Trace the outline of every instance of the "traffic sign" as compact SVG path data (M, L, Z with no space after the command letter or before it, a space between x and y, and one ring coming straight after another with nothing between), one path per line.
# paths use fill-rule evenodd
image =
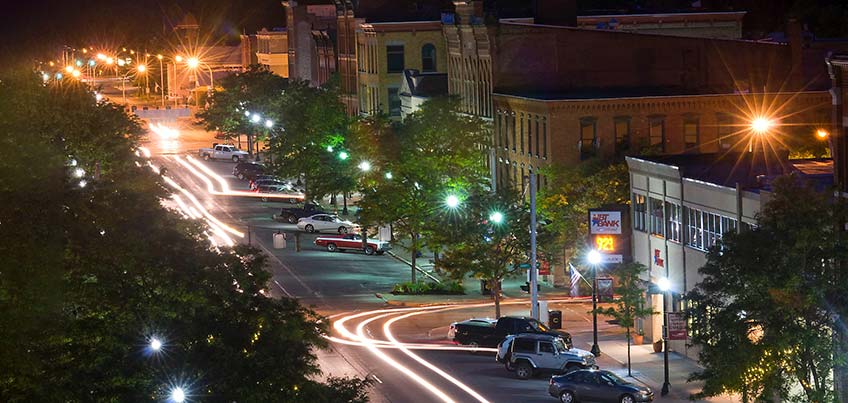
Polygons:
M521 263L517 266L521 269L529 269L531 266L531 264L529 263Z

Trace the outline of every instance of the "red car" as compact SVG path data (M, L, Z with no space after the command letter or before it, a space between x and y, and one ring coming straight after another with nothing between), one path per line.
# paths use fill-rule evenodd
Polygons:
M348 234L340 236L323 236L316 238L314 245L326 247L329 252L348 250L363 250L362 243L362 238L360 234ZM376 254L381 255L392 247L389 243L374 239L368 239L364 252L369 255Z

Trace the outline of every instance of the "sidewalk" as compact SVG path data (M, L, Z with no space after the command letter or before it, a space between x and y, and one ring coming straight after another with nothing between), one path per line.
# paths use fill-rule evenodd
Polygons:
M664 378L664 360L663 353L655 353L651 344L631 345L631 358L632 378L627 377L627 350L626 342L622 335L609 335L602 340L598 340L602 355L596 360L600 368L611 370L626 379L632 379L649 387L655 392L655 401L666 402L690 402L689 396L699 391L701 386L699 382L686 383L691 373L696 372L702 369L695 361L673 352L669 352L669 376L670 390L667 396L660 395ZM739 402L732 396L722 396L703 400L711 402ZM587 342L587 346L576 346L580 348L590 349L591 344Z

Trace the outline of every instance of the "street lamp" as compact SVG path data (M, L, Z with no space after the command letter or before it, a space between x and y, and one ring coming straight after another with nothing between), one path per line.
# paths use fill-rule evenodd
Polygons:
M590 351L594 356L599 357L601 353L598 343L597 316L597 268L602 262L602 255L596 250L590 250L586 257L587 262L591 265L593 274L592 291L592 302L593 308L592 312L593 320L593 344Z
M448 208L453 209L457 208L459 206L460 202L459 198L455 195L452 194L447 196L445 200L445 204Z
M161 101L163 109L165 107L164 80L163 59L164 59L163 55L157 53L156 58L158 59L160 66L160 83Z
M358 166L361 171L366 172L370 171L371 169L371 163L368 161L362 161Z
M266 119L264 124L266 128L270 129L273 128L274 124L270 119Z
M161 340L154 336L150 338L150 344L149 342L150 349L154 352L158 352L162 349L162 344Z
M829 136L829 132L827 130L823 129L818 129L816 132L817 137L821 140L823 140L827 138Z
M666 310L666 299L670 300L670 296L671 284L668 278L664 277L657 280L657 287L663 292L663 302L662 306L663 324L663 331L662 338L663 336L664 364L664 382L661 391L661 395L664 396L668 394L670 386L669 379L669 362L668 339L668 322Z
M393 176L391 172L386 172L385 174L385 178L389 180L393 179Z
M489 219L492 223L496 224L500 224L504 221L504 217L502 213L498 211L494 211L489 215Z
M171 390L170 397L171 401L172 401L176 403L180 403L184 402L186 397L185 395L185 391L180 387L176 387Z
M750 129L753 134L759 135L763 135L767 134L771 130L774 125L774 121L766 117L760 116L753 119L750 124ZM753 145L754 139L752 136L749 140L749 152L753 152Z
M346 152L345 151L341 151L338 155L340 160L346 160L349 158L349 154Z

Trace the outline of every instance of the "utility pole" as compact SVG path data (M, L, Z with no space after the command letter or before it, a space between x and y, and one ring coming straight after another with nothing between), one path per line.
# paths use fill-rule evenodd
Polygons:
M538 301L537 271L536 267L537 259L537 250L536 239L537 235L536 198L536 175L533 171L529 173L530 201L530 253L531 257L530 278L531 310L531 317L539 321L540 315Z

